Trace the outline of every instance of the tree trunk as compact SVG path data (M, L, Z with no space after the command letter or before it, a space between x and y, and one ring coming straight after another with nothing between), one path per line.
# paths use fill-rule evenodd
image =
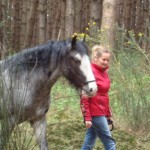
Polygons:
M81 27L81 31L88 34L88 31L86 31L86 27L88 27L88 23L90 22L90 14L89 16L90 12L89 9L90 5L90 1L92 0L83 0L83 2L81 2L85 5L82 6L82 20Z
M2 56L3 40L3 31L2 33L3 29L3 20L2 7L2 1L0 1L0 60Z
M19 13L20 9L20 0L13 0L12 7L14 8L12 13L13 13L12 28L12 49L16 51L18 51L20 46L20 42L18 41L20 41L19 37L20 31L20 15L19 17L20 11Z
M93 0L95 1L91 1L90 6L90 19L91 21L97 23L95 24L96 28L100 28L100 20L99 22L102 9L101 11L100 7L101 9L100 2L97 0Z
M64 39L65 35L65 13L66 5L65 0L61 0L61 9L60 22L60 26L59 35L59 39Z
M131 18L131 9L132 1L130 0L126 0L125 2L124 0L125 5L124 9L125 8L124 12L125 11L124 15L125 13L124 20L124 28L128 30L127 31L131 30L130 26Z
M39 43L41 43L45 42L46 38L46 14L47 16L46 11L47 13L46 8L47 0L39 0Z
M53 28L52 33L52 39L56 39L55 40L59 38L60 23L60 19L61 5L61 1L57 1L55 0L55 7L56 7L58 8L53 10L54 12Z
M144 19L143 26L145 27L143 33L144 31L144 35L148 38L146 39L150 39L150 1L149 0L145 0L143 1L144 3L143 8L144 6L143 11L144 11L143 14L144 15L143 18ZM145 41L147 42L143 41L144 46L145 44L145 50L146 48L147 52L150 52L150 40Z
M143 16L142 12L143 14L142 10L142 6L143 4L141 0L137 0L136 13L136 19L135 23L136 25L135 32L136 36L139 32L142 32L143 26L142 28L143 21L143 17L141 16Z
M148 0L143 0L143 20L144 18L143 22L143 26L147 28L144 29L149 28L148 27L150 23L150 1ZM144 31L145 31L146 30L144 30Z
M20 45L21 49L25 47L23 47L24 45L25 36L26 32L27 18L27 1L22 0L21 11L22 11L21 14L21 31L20 35L21 33L20 40Z
M124 27L123 22L123 0L119 0L115 3L117 3L116 6L117 6L115 16L116 14L117 23L119 27Z
M52 10L53 2L50 0L48 0L47 3L47 27L46 31L47 30L46 34L46 38L48 41L51 37L52 33L52 18L53 20L52 15Z
M81 31L81 22L82 16L81 15L82 11L82 7L83 5L81 0L76 0L75 3L75 16L74 29L75 34L76 33L80 33Z
M37 13L38 1L39 0L31 0L31 6L30 10L29 19L27 25L27 29L25 39L24 47L32 46L31 45L32 37L33 33L34 29L33 31L34 27L35 19L37 17L35 17Z
M114 33L114 29L116 21L115 16L116 0L104 0L103 3L102 22L101 28L107 31L104 32L106 32L105 35L107 32L107 37L106 37L104 42L106 42L103 44L106 44L110 46L111 47L113 47L114 42L114 38L115 34Z
M97 32L99 28L100 30L100 20L99 22L101 15L102 11L100 3L98 0L93 0L95 1L91 1L90 4L89 13L90 11L89 15L90 13L90 27L89 25L90 31L89 29L90 33L88 33L92 36L95 36L93 37L97 36Z
M2 35L3 38L2 43L1 56L2 60L5 56L7 52L8 47L9 43L8 45L8 41L7 37L8 39L7 32L7 20L8 22L7 18L7 14L8 10L7 9L8 5L8 1L4 0L2 2L2 15L3 13L2 18L3 16L2 21L3 21L2 24L3 22L2 27L2 33L3 37Z
M136 18L136 6L137 0L132 0L132 7L131 20L130 29L134 29L136 25L135 23L136 21L135 22Z
M73 29L74 25L74 0L66 0L66 16L64 17L66 17L65 32L65 37L68 38L72 36L73 35L74 27Z
M38 14L35 16L35 23L34 22L33 35L32 35L32 45L37 45L37 44L41 43L39 42L39 17ZM37 12L38 13L38 12Z
M2 44L3 38L2 30L3 24L3 20L2 7L2 1L0 1L0 44Z

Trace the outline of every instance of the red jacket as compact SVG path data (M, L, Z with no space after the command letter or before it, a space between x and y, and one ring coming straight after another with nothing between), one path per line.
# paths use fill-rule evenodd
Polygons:
M98 85L98 90L96 95L90 98L81 98L80 105L81 103L81 110L84 117L85 121L89 121L92 120L91 116L107 116L107 117L111 116L111 112L109 106L109 99L108 92L110 88L110 80L108 76L107 71L108 68L104 69L95 64L92 64L92 68L94 75L96 79L97 87Z

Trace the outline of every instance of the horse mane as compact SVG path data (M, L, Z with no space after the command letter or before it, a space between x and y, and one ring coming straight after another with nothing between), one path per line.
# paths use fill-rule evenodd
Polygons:
M57 66L58 62L60 63L62 61L62 57L63 57L66 55L67 51L67 43L70 41L66 40L68 41L50 41L46 43L30 48L24 49L20 52L11 56L10 56L6 59L2 61L3 67L3 69L7 69L9 67L13 66L17 66L22 67L22 71L24 67L25 68L32 69L33 67L37 68L41 67L45 67L49 65L51 62L53 65L53 67L52 68Z

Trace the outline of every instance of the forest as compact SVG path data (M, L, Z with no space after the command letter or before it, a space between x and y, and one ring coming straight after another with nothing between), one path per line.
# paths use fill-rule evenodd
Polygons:
M85 30L89 27L89 23L94 21L96 34L98 29L109 28L109 39L111 42L115 41L115 33L118 28L121 30L125 30L126 34L129 31L133 30L136 36L140 33L145 35L149 37L149 22L150 14L149 5L149 0L125 0L127 1L119 0L26 0L28 1L20 0L0 0L0 33L1 53L4 53L10 49L16 51L18 51L24 48L39 44L51 39L55 40L67 38L71 37L75 33L86 33L91 35L90 31ZM149 41L146 41L145 46L148 51L149 48Z
M150 0L0 0L0 58L1 60L25 49L31 47L44 43L50 40L65 40L77 34L78 39L82 39L86 34L86 43L90 50L94 44L102 44L107 46L112 51L113 57L111 61L111 65L109 71L110 78L112 83L110 93L110 101L113 114L113 119L115 128L112 133L116 140L118 150L148 150L150 146L150 117L149 113L150 107L150 27ZM85 129L81 112L79 106L79 97L76 91L64 78L61 78L54 86L52 92L52 97L51 108L47 114L47 134L49 147L53 150L79 150L83 141ZM15 129L7 145L6 150L28 150L39 149L34 138L33 131L25 122ZM101 143L97 142L94 150L98 150L102 149ZM0 121L0 130L2 130L2 124Z

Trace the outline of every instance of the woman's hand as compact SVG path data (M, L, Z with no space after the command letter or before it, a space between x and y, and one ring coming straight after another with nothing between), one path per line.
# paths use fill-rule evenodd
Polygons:
M92 124L92 122L90 121L85 121L86 127L87 128L91 128Z

